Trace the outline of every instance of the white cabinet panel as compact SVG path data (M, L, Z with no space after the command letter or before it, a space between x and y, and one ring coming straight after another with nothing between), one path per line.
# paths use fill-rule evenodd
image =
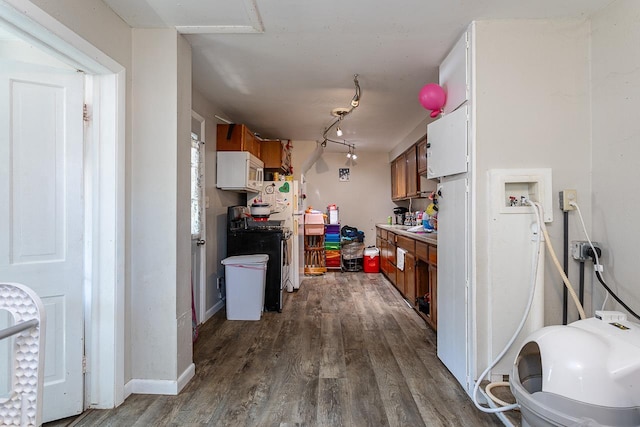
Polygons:
M445 179L439 187L441 195L439 202L438 225L438 282L437 303L438 311L437 354L440 359L461 384L467 390L467 372L468 358L467 343L468 338L467 323L467 284L469 275L468 268L467 248L468 220L468 203L467 180L463 175L456 179Z
M467 142L468 138L468 106L465 105L452 113L444 116L437 120L431 123L427 127L428 142L427 155L427 178L431 179L466 172L468 161L468 146Z
M469 99L469 76L468 39L468 34L466 31L455 45L441 64L439 70L439 83L447 95L445 106L443 107L444 114L450 113L458 108L462 104Z

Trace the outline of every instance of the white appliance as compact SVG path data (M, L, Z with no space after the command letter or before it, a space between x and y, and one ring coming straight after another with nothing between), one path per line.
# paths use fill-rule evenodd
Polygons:
M217 151L217 181L216 185L219 189L241 192L258 193L262 187L264 178L264 164L261 160L250 153L245 151Z
M292 231L293 235L291 242L292 246L290 251L291 257L290 264L289 279L284 285L289 293L300 288L301 275L300 270L300 253L304 248L303 237L304 223L304 199L301 195L299 181L264 181L262 188L258 194L247 197L247 205L250 206L256 201L261 201L269 204L271 213L268 220L280 220L284 221L282 225Z
M575 426L579 425L640 426L640 395L637 391L637 386L640 382L640 324L627 321L625 314L618 312L605 312L617 319L591 318L577 321L567 326L548 326L530 335L522 346L513 366L510 387L522 411L522 426Z

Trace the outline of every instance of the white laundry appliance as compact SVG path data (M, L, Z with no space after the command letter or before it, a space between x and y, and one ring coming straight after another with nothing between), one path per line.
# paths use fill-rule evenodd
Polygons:
M264 181L261 192L247 198L247 205L251 206L254 202L259 201L269 204L270 212L269 220L280 220L284 221L282 225L292 231L293 235L291 242L291 249L289 253L291 257L290 264L289 280L284 285L288 292L292 292L300 287L301 276L300 271L301 266L300 261L301 257L300 254L304 249L303 237L304 200L298 181Z

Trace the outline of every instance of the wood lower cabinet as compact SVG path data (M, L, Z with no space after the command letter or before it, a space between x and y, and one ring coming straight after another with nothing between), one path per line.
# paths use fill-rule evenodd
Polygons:
M376 242L380 250L380 261L381 271L406 299L434 330L437 330L437 248L435 244L427 243L376 227ZM397 248L405 249L404 269L398 269Z
M397 289L404 295L406 299L412 303L415 299L415 265L416 261L415 254L415 240L408 237L398 235L396 238L397 247L405 250L403 270L397 269ZM398 265L399 261L395 264Z
M437 331L437 246L428 244L421 242L416 242L417 268L416 279L416 291L415 308L418 312L433 329Z

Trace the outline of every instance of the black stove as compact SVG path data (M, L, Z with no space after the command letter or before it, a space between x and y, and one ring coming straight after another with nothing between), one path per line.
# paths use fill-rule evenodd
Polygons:
M289 240L292 233L288 228L282 226L283 221L263 220L257 221L250 218L248 206L232 206L228 208L227 229L227 256L262 254L267 254L269 258L267 265L264 307L265 311L282 311L282 293L288 277L290 259L289 250Z

